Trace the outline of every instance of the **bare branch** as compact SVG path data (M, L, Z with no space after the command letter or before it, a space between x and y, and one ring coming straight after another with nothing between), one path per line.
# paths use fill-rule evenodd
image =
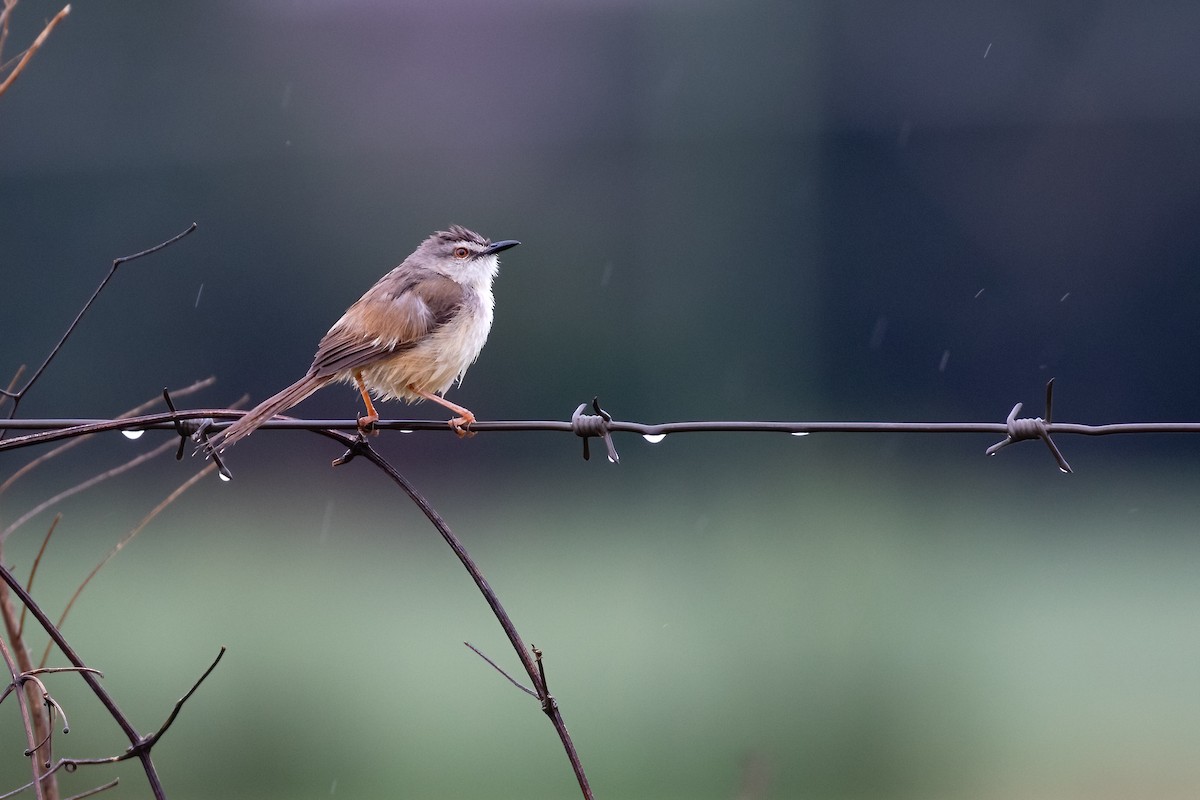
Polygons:
M2 545L12 533L38 514L70 497L129 470L172 449L174 445L170 440L151 450L143 453L125 463L97 475L77 485L58 493L32 508L0 532L0 545Z
M99 793L115 787L119 784L119 778L115 778L107 783L81 793L74 795L66 800L82 800L85 798L93 796Z
M158 730L143 740L141 747L148 751L168 730L178 716L184 704L192 697L202 684L216 668L226 652L226 648L222 646L211 664L184 695L177 700L171 712Z
M510 675L493 660L469 642L464 642L464 644L486 662L494 669L520 690L533 697L538 698L538 694L519 682Z
M2 407L10 398L19 382L20 378L26 370L26 365L22 364L16 370L5 392L0 392L0 407Z
M86 587L105 565L140 534L151 521L186 491L216 469L216 464L209 464L194 474L174 490L153 509L132 529L114 545L102 559L93 567L73 593L60 616L57 625L61 629L74 605ZM44 665L48 660L53 642L47 644L40 663ZM168 447L173 443L167 441Z
M34 580L40 563L50 539L62 518L61 512L56 514L46 534L43 538L42 542L32 564L29 578L26 584L26 589L32 593ZM24 627L27 611L23 606L18 626L16 638L21 641L23 635Z
M60 351L91 306L99 296L122 264L153 254L173 244L194 231L198 225L193 222L186 230L157 245L137 253L115 259L109 271L83 306L49 354L21 389L14 392L0 390L5 395L13 399L13 403L7 414L10 418L14 416L21 401L30 388L34 385ZM0 438L6 433L6 429L0 429ZM68 5L64 11L70 10Z
M32 714L28 704L28 699L26 693L19 690L19 670L11 652L5 644L4 638L0 636L0 655L3 659L11 677L11 682L0 697L0 703L11 690L15 690L20 714L25 732L27 747L31 752L36 748L37 741ZM48 774L39 774L36 760L31 758L31 765L33 781L17 791L33 786L38 800L44 800L45 795L42 783ZM2 795L1 800L10 795Z
M76 446L84 441L83 437L73 439L62 445L38 456L16 471L0 485L0 495L6 491L20 478L42 464L71 448ZM174 390L172 394L177 397L190 395L214 384L216 379L211 376L204 379L199 380L186 387ZM157 396L117 415L118 419L140 414L155 406L158 402ZM0 397L0 405L8 398ZM9 388L16 384L16 377Z
M63 653L70 663L81 668L81 677L120 728L134 747L142 742L143 738L113 698L90 670L86 670L86 665L47 615L8 569L0 562L0 578L26 607ZM151 791L156 800L165 800L165 793L148 750L143 750L138 754Z
M35 39L17 65L4 81L0 85L0 95L3 95L29 62L32 57L43 44L53 30L70 12L71 8L68 4L53 17L36 39ZM4 21L4 32L7 33L7 14Z
M214 670L226 652L226 648L222 646L216 658L185 694L176 701L172 710L159 729L152 734L141 738L120 755L93 759L64 759L67 768L72 769L77 766L86 765L98 765L118 763L135 757L144 758L148 757L151 749L163 736L178 716L183 706L194 694L203 682Z
M9 28L9 18L12 11L17 4L18 0L4 0L3 5L3 9L0 9L0 58L2 58L4 46L7 39Z
M320 432L348 446L347 453L334 463L345 463L357 456L363 456L383 472L406 493L439 532L471 576L503 629L531 680L542 708L558 734L585 800L590 800L593 795L579 756L554 697L547 690L539 665L530 652L498 597L464 546L445 521L422 494L385 459L374 450L364 436L351 437L334 431L326 430Z

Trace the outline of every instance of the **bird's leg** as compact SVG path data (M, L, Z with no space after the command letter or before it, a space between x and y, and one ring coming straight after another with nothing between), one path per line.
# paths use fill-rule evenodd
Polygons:
M459 437L475 434L463 427L473 424L476 420L475 416L470 410L451 402L436 394L422 390L410 384L408 390L425 398L439 404L457 414L458 416L449 420L448 424Z
M356 383L366 407L367 412L366 416L359 417L357 421L360 432L365 432L371 428L375 422L379 421L379 416L374 406L369 393L362 376L361 371L356 371L354 375Z

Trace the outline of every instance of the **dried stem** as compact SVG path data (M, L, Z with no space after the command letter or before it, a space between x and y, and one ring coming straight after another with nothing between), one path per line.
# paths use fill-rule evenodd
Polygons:
M75 438L36 457L17 470L0 485L0 495L8 490L17 480L45 462L82 443L83 438ZM204 379L199 380L186 387L170 391L174 397L187 396L213 385L216 377L211 376ZM117 415L117 419L138 415L153 407L159 402L159 398L155 397ZM8 398L0 396L0 405ZM10 387L17 382L15 377Z
M121 729L132 746L127 753L136 755L141 762L153 795L158 800L165 800L165 793L151 756L149 747L144 746L145 740L132 724L113 698L86 665L60 631L16 578L4 565L0 563L0 578L26 607L62 652L69 662L80 669L82 678Z
M464 642L464 645L468 647L500 674L521 691L533 697L538 698L538 693L523 685L502 668L491 658L469 642Z
M144 737L120 755L110 757L93 759L63 759L67 766L115 764L135 757L148 756L151 749L164 735L177 718L184 704L191 698L201 685L215 669L227 650L223 645L214 660L186 693L177 700L167 718L154 733Z
M2 9L0 9L0 59L2 59L4 46L7 40L9 28L9 18L12 11L17 4L18 0L4 0Z
M0 95L4 94L22 71L37 51L44 43L53 30L70 12L71 8L68 4L53 17L27 50L14 69L0 85ZM7 34L7 13L4 20L4 33Z
M155 246L134 254L120 257L114 260L110 269L40 366L35 371L23 387L15 392L4 390L0 392L13 400L12 407L7 411L10 418L15 415L20 402L44 372L62 348L89 309L105 288L122 264L151 255L173 244L194 231L198 225L193 222L186 230ZM6 433L6 429L0 429L0 438ZM64 11L69 10L68 5Z
M75 795L66 800L82 800L85 798L93 796L99 793L115 787L119 784L119 778L115 778L105 784Z
M94 476L49 498L28 511L0 532L0 545L2 545L12 533L38 514L74 495L121 474L174 448L175 443L168 440L152 450L142 453L125 463Z
M363 437L352 437L333 431L323 431L324 435L346 444L349 449L339 462L343 463L359 455L363 456L383 472L406 493L439 532L471 576L505 632L534 686L543 711L551 721L563 745L585 800L590 800L593 795L577 751L566 727L555 699L547 690L543 675L537 663L496 594L462 543L441 516L415 487L370 445Z
M143 518L139 523L117 542L91 570L76 589L68 601L57 623L60 629L64 626L67 616L86 587L105 565L140 534L150 522L191 487L216 470L216 464L208 464L189 478L174 490ZM43 666L47 663L53 644L48 643L39 663ZM173 444L168 441L167 445Z
M15 391L21 377L26 369L26 365L22 364L16 370L5 392L0 392L0 409L8 401Z
M0 655L3 659L11 677L10 689L6 689L4 695L0 695L0 703L11 689L15 692L25 732L28 751L32 754L36 749L39 737L35 730L33 715L29 703L29 697L19 684L21 671L5 643L4 638L0 636ZM29 784L35 789L35 796L40 800L48 800L43 784L46 775L40 774L37 759L31 755L31 765L33 781Z
M34 581L41 561L51 537L62 518L61 512L56 514L45 536L34 559L26 586L27 591L32 592ZM27 611L23 606L17 630L17 639L23 641L23 634Z

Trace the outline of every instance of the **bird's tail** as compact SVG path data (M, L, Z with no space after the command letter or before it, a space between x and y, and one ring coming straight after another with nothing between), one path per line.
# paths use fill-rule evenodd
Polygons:
M272 417L293 407L330 382L331 376L316 376L310 374L257 405L233 424L211 437L207 445L204 449L206 454L223 451L251 433Z

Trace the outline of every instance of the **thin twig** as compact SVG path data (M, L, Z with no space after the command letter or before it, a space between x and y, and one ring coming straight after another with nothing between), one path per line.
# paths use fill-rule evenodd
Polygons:
M26 671L23 675L30 676L46 674L74 673L89 672L101 678L105 677L103 672L97 669L89 667L73 667L40 667Z
M43 44L53 30L70 12L71 8L68 4L53 17L36 39L35 39L17 65L4 81L0 85L0 95L3 95L23 70L32 57ZM7 25L7 19L4 24Z
M7 40L9 29L9 18L12 11L17 5L18 0L3 0L3 8L0 12L0 59L2 59L4 46Z
M9 400L22 375L26 369L26 365L22 364L16 370L5 392L0 392L0 409Z
M66 800L81 800L95 795L106 790L116 787L119 783L119 778L115 778L107 783L81 793L74 795Z
M12 533L38 514L74 495L127 471L172 449L175 445L170 440L151 450L142 453L123 464L96 475L81 483L60 492L32 508L0 532L0 545L2 545Z
M517 688L535 698L538 698L538 693L520 683L488 656L469 642L464 642L464 645L468 647Z
M62 518L61 512L56 514L44 537L32 564L29 577L26 584L26 589L31 592L38 569L51 537ZM22 606L17 632L17 639L21 641L28 609Z
M142 738L120 755L93 759L64 759L68 767L87 765L100 765L117 763L136 757L148 756L151 749L164 735L177 718L185 702L189 700L214 670L227 651L223 645L214 660L186 693L177 700L167 718L155 732Z
M151 255L175 243L197 229L197 223L192 223L186 230L157 245L132 255L120 257L114 260L110 269L40 366L35 371L23 387L15 392L0 389L0 392L13 399L12 407L8 411L8 417L14 416L20 402L45 371L79 324L83 317L110 281L122 264ZM0 428L0 438L6 434L6 429ZM68 5L64 11L69 9Z
M208 464L185 481L174 490L153 509L132 529L116 543L96 565L92 568L72 594L61 614L57 623L60 629L64 627L67 617L78 599L86 587L105 565L140 534L145 527L182 494L216 469L216 464ZM53 646L52 642L47 645L39 664L46 664Z
M536 690L536 696L559 736L585 800L591 800L593 795L579 756L554 697L548 693L535 662L513 622L494 591L462 543L444 520L423 495L361 436L351 437L341 433L326 430L320 432L346 445L349 449L340 461L344 462L356 456L363 456L383 472L406 493L439 532L471 576L509 639Z
M54 775L60 770L68 767L67 763L60 759L58 762L41 774L38 780L26 784L3 794L0 794L0 800L7 800L18 795L22 792L32 787L40 786L41 782ZM38 797L42 797L40 791Z
M61 632L11 572L0 562L0 578L27 608L58 647L68 661L77 667L86 668L85 664ZM88 671L82 671L81 677L120 728L133 747L138 746L144 739L113 698L95 676ZM138 756L155 800L165 800L165 792L151 757L149 749L140 749Z
M19 671L12 654L4 643L4 638L0 636L0 655L3 659L11 677L10 687L15 690L19 711L25 732L28 750L32 752L38 743L31 710L28 703L28 697L25 692L20 690L18 683L19 679ZM31 757L31 765L33 781L21 789L33 786L38 800L44 800L45 796L42 785L43 781L49 773L40 774L37 765L37 760ZM0 697L0 703L9 692L6 688L5 695ZM0 800L7 796L3 795Z
M65 444L44 453L31 460L6 479L0 486L0 495L8 490L15 482L38 466L83 442L83 437L69 441ZM213 376L193 382L190 386L170 391L174 397L187 396L213 385L217 379ZM117 415L116 419L130 417L144 412L158 404L159 398L155 397ZM0 405L8 398L0 396ZM16 378L10 386L15 385Z

